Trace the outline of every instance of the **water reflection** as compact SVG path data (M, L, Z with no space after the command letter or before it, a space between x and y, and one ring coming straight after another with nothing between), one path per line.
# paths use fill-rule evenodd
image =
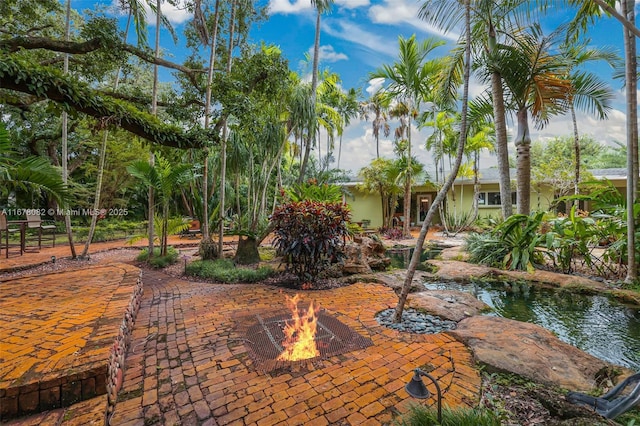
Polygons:
M426 283L428 289L456 289L469 292L495 310L488 315L500 316L539 325L551 331L561 339L601 359L640 371L640 310L636 307L630 307L619 304L603 296L589 296L534 287L526 283L490 284L478 282L466 285L455 283Z
M398 247L396 248L391 248L387 250L386 255L391 259L390 267L396 269L406 269L410 263L414 251L414 247ZM425 269L421 266L424 261L435 258L441 253L444 247L435 246L430 246L424 249L420 257L420 264L417 269L423 270Z

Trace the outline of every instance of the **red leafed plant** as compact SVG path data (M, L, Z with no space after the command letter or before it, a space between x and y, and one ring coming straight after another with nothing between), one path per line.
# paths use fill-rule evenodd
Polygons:
M334 203L305 200L283 204L277 207L270 219L274 228L275 239L274 244L278 255L283 257L287 270L295 274L299 281L299 286L316 281L321 271L334 262L341 260L344 255L343 250L348 234L347 224L350 220L350 212L347 206L340 203Z

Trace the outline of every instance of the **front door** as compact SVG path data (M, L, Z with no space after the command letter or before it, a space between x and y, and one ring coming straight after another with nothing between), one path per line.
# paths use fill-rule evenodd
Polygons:
M418 210L416 215L418 218L418 223L422 223L426 217L428 211L431 205L432 199L432 195L420 194L422 195L418 195L418 199L417 208Z

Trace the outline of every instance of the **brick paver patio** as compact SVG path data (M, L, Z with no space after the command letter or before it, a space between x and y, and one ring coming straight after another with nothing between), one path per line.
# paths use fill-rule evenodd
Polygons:
M475 405L479 396L480 378L468 349L447 334L421 335L395 332L379 325L373 316L379 311L394 306L398 299L392 290L382 285L360 283L332 290L301 292L305 303L314 300L328 313L361 335L372 340L374 345L322 360L263 373L247 354L242 322L247 315L285 309L285 294L294 295L294 291L263 285L220 285L192 282L170 277L157 271L143 271L144 294L136 322L127 362L124 385L119 394L112 425L277 425L333 425L389 424L396 413L403 412L412 401L403 388L415 367L427 369L437 378L443 390L444 403L450 406ZM15 425L57 424L70 425L103 424L107 397L101 396L75 405L11 422ZM46 277L46 286L52 290L69 288L71 283L52 274ZM77 291L72 299L74 304L95 303L92 293ZM93 268L79 273L75 280L81 283L97 271ZM431 397L425 402L431 406L436 401Z

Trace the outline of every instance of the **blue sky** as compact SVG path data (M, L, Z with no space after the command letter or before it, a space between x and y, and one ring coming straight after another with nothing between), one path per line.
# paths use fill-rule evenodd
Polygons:
M418 0L336 0L331 12L322 17L320 68L327 68L341 76L345 88L360 88L365 95L372 89L367 74L384 63L393 63L397 56L398 36L408 37L415 33L418 38L438 37L450 43L435 53L444 55L458 37L457 33L444 34L417 18ZM258 28L253 29L251 35L256 43L262 40L279 46L290 63L290 68L306 76L310 71L310 64L305 64L305 54L311 55L313 45L315 22L315 12L308 0L257 0L261 4L270 4L270 19ZM621 83L611 80L611 71L606 64L592 66L593 71L609 82L617 94L614 109L610 112L608 121L602 122L579 113L579 132L606 143L625 140L624 92ZM370 123L353 120L343 139L341 167L356 172L375 158L375 146ZM622 55L622 26L613 19L603 19L589 32L595 46L610 46ZM546 128L540 131L532 129L534 140L571 135L571 124L568 117L558 117L553 119ZM430 131L414 129L414 152L429 170L434 165L431 157L422 146ZM163 10L178 32L182 33L184 24L191 18L189 14L165 4ZM168 35L163 34L161 44L163 49L174 56L174 60L180 60L180 46L175 46ZM568 13L558 13L544 22L548 29L571 18ZM390 140L381 140L381 156L393 157L392 145ZM490 167L496 163L490 154L484 154L481 167ZM79 8L89 7L91 0L72 0L72 6ZM471 88L471 95L479 93L484 89L474 81ZM154 28L150 28L150 40L153 40ZM148 20L152 25L155 18L149 15ZM510 125L510 134L515 133Z

